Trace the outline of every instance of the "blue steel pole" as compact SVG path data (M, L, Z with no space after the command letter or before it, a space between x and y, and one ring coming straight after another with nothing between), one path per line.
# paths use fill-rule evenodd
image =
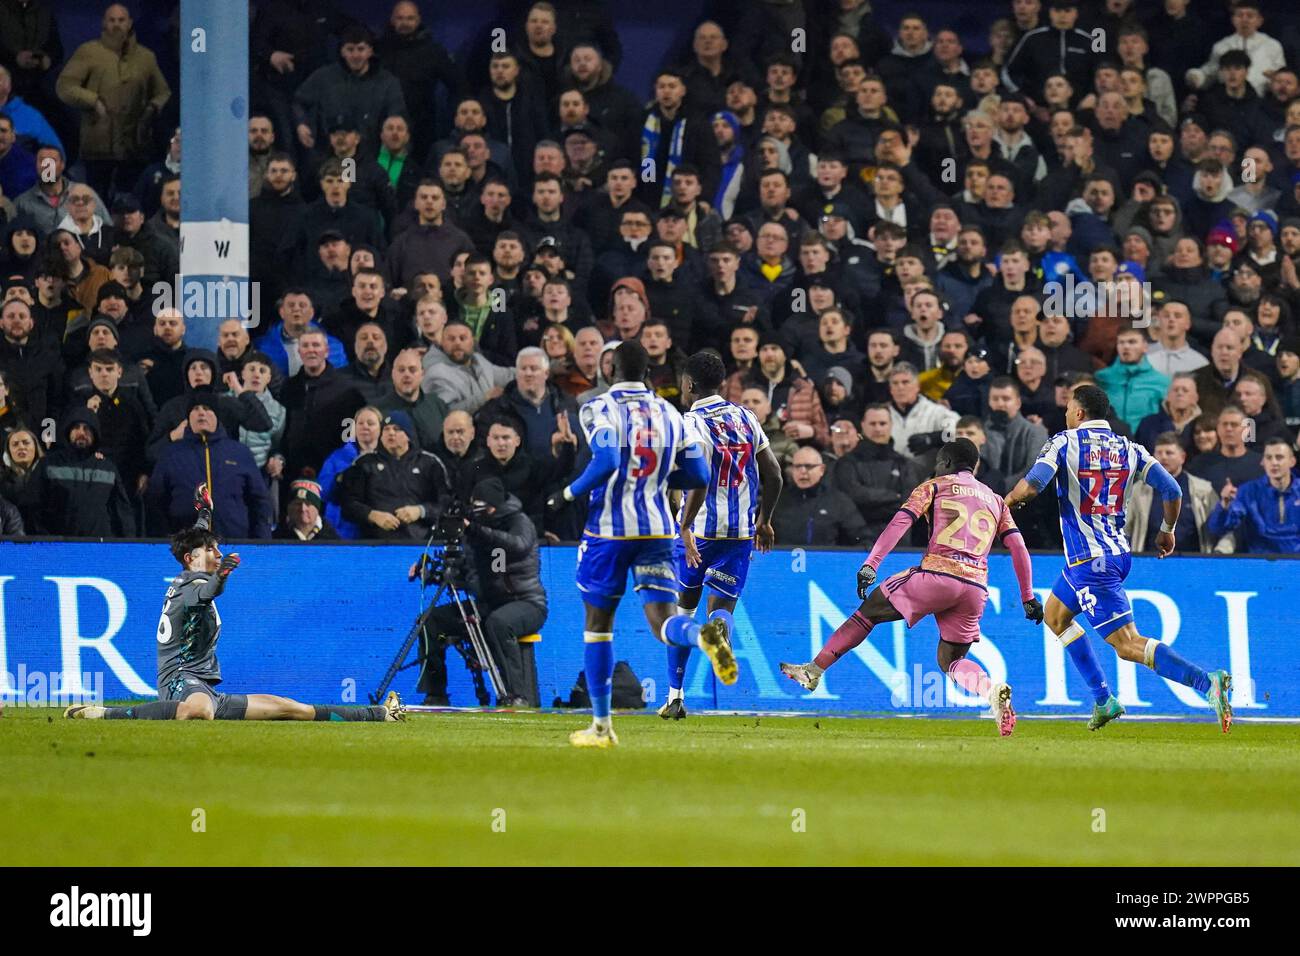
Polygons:
M186 317L186 342L197 347L215 348L219 324L226 318L240 317L253 336L260 317L256 291L249 283L248 170L248 4L226 0L181 0L181 118L182 140L181 276L172 288L173 304Z

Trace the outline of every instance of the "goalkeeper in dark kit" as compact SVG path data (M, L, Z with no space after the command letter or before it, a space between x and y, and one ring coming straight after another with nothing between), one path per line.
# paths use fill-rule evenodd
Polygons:
M183 568L168 588L157 631L158 701L126 707L108 707L97 704L79 704L68 707L63 716L74 719L374 721L401 721L405 715L397 692L390 692L383 704L372 706L348 705L310 705L272 694L226 694L215 689L222 681L216 650L223 624L215 602L240 562L238 554L223 555L216 535L211 531L212 501L206 483L196 488L195 505L199 517L192 528L175 533L171 540L171 551Z

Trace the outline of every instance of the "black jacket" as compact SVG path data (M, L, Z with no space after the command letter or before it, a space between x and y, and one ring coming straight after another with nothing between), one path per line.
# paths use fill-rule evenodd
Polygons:
M23 517L18 507L3 497L0 497L0 537L23 537L26 533Z
M353 416L365 403L364 397L338 369L329 366L318 376L313 378L303 369L286 381L280 400L286 410L286 423L282 447L286 460L286 475L299 476L303 467L310 467L318 471L327 456L340 446L345 420Z
M146 290L150 290L157 281L174 282L175 274L179 272L179 260L178 251L174 243L160 234L154 225L146 221L134 235L129 235L124 231L118 230L115 237L116 246L133 248L143 256L145 261L141 278L141 282ZM251 261L255 264L258 260L254 257Z
M283 265L302 271L312 260L316 261L320 235L330 229L341 233L354 248L361 244L371 245L380 250L386 249L379 213L372 208L350 202L338 208L331 207L323 198L305 205L295 218L294 227L283 234L276 253L288 259Z
M1058 30L1047 24L1025 33L1008 56L1002 74L1004 84L1013 91L1020 92L1034 100L1041 101L1045 80L1053 73L1062 73L1066 75L1076 90L1083 90L1089 86L1093 58L1091 35L1081 29Z
M413 33L405 36L398 34L389 27L376 43L376 52L386 69L396 76L401 86L408 113L414 148L412 160L421 164L425 161L436 124L436 87L440 82L445 88L450 100L457 100L465 92L465 80L462 71L442 44L433 39L427 27L422 25Z
M867 535L867 528L854 502L823 480L814 487L804 490L790 483L778 501L772 520L777 543L782 546L823 545L855 545L863 542Z
M643 282L650 305L650 314L667 322L674 345L689 354L727 334L717 313L699 293L698 289L676 275L672 281L664 282L647 277Z
M19 512L26 534L37 534L40 523L40 508L39 489L32 480L35 474L35 468L25 474L21 474L9 466L0 471L0 497L16 506Z
M852 500L863 517L869 537L873 539L879 535L914 488L924 478L916 464L893 449L891 444L879 444L865 439L851 452L836 462L830 477L833 486Z
M357 330L364 324L374 322L383 329L388 345L388 356L393 357L411 341L414 330L405 318L400 306L394 301L386 297L380 300L378 311L374 318L361 311L352 296L347 296L338 307L325 317L321 324L325 331L341 341L350 363L356 359L354 348Z
M276 301L288 283L284 262L278 258L277 252L285 237L293 232L305 208L305 203L298 189L295 185L281 196L266 188L256 197L249 201L249 248L251 277L263 284L263 302L268 304ZM310 249L311 256L316 257L316 249Z
M365 399L367 404L375 404L392 390L390 372L391 366L386 360L380 368L377 376L373 376L357 359L348 364L342 371L345 378L353 383Z
M39 532L45 534L95 538L118 538L135 536L135 520L128 495L118 470L111 460L98 450L99 428L97 418L89 409L81 408L70 411L60 428L60 444L36 465L32 479L33 493L39 501ZM79 423L90 425L95 440L87 450L74 448L68 437L73 426Z
M100 400L96 414L100 431L99 448L117 467L128 490L133 494L139 476L147 472L146 443L150 433L150 418L140 399L138 390L130 390L119 387L111 398L97 392L91 392L87 399L98 396Z
M540 579L540 563L537 532L532 521L524 514L520 500L509 494L504 506L489 518L471 521L465 536L473 570L471 584L473 592L484 604L498 606L514 601L523 601L547 609L546 593ZM503 552L505 559L505 571L500 571L499 556Z
M254 392L246 391L238 396L217 393L215 399L218 422L230 436L238 436L240 427L255 431L267 431L274 427L265 406ZM152 430L149 434L147 452L150 464L156 463L172 442L169 433L188 417L190 397L193 390L187 389L187 393L167 402L159 412Z
M4 373L9 390L16 395L32 426L38 427L46 416L57 416L61 408L64 367L58 347L48 339L40 338L34 330L25 345L10 342L7 337L0 335L0 368Z
M462 502L468 502L474 484L477 480L479 464L486 455L484 449L471 445L464 456L459 456L448 449L441 436L430 450L443 462L448 474L449 484L455 497Z
M182 345L174 349L168 347L155 336L149 350L139 358L151 362L146 375L147 385L156 403L163 407L168 401L187 392L187 384L184 375L184 367L190 351Z
M360 456L338 478L338 495L344 518L357 525L364 539L391 540L425 540L448 498L450 487L448 474L440 459L413 446L400 460L382 448ZM393 531L385 531L370 522L368 516L372 509L393 514L399 508L412 505L424 507L424 516Z
M521 447L507 464L502 465L491 454L485 454L478 460L474 469L474 483L490 477L499 478L508 493L518 499L523 512L533 523L539 534L545 530L545 502L550 493L558 489L573 469L574 456L570 446L563 444L560 456L533 456Z

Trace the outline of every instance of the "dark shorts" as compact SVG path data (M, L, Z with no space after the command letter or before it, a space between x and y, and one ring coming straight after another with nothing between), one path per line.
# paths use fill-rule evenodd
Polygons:
M173 700L180 702L195 694L205 694L213 703L215 720L243 720L247 709L247 695L219 693L208 681L190 675L181 675L159 689L159 700Z
M746 581L754 544L753 539L717 539L695 538L702 562L696 567L690 567L686 562L684 546L679 537L674 546L674 560L679 586L684 589L700 587L706 585L725 598L738 599Z
M672 538L608 539L584 534L579 546L576 583L587 604L607 610L613 607L624 594L629 573L633 576L634 589L640 593L643 603L676 602L678 598L676 576L673 565Z
M1131 554L1125 553L1118 555L1109 555L1065 567L1052 590L1053 595L1074 615L1082 613L1093 628L1103 639L1133 620L1133 612L1124 584L1131 567Z

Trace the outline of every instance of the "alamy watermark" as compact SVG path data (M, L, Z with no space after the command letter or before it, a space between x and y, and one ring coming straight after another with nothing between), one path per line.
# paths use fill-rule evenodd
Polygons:
M104 696L104 672L86 672L79 675L66 675L62 672L29 671L25 664L19 664L16 673L0 672L0 701L20 707L42 707L52 705L64 706L80 703L102 703Z
M1102 281L1076 280L1073 273L1066 273L1063 279L1050 281L1044 284L1043 313L1050 315L1058 315L1070 318L1088 318L1103 316L1125 320L1134 328L1148 328L1151 324L1152 283L1129 278Z
M172 282L160 281L153 284L151 291L153 297L152 312L155 317L164 311L179 312L184 319L201 318L240 319L246 329L259 328L261 317L261 301L260 282L241 278L196 278L177 274Z

